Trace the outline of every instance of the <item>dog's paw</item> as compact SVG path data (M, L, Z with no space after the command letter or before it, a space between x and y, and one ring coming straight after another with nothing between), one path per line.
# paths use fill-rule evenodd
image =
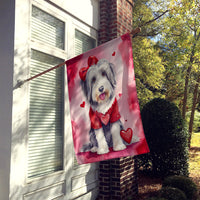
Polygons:
M94 153L95 152L97 152L98 148L99 147L92 147L90 151Z
M114 151L118 151L126 149L126 145L122 144L117 144L119 145L115 145L113 148Z
M98 148L97 153L98 154L105 154L109 152L109 149L107 148Z
M131 143L135 143L140 141L140 138L134 135L133 135Z

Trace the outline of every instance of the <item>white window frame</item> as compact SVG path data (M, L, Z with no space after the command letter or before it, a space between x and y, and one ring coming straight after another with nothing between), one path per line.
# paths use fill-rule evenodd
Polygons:
M29 51L34 50L56 57L60 59L65 60L67 59L67 52L66 48L68 44L67 43L67 39L64 39L64 49L56 48L58 47L51 46L47 44L45 46L42 42L36 41L37 40L31 38L31 23L30 24L30 42ZM56 9L53 7L41 4L36 1L33 1L31 5L30 20L31 21L32 13L32 6L34 6L40 9L65 23L64 28L65 26L64 34L65 34L64 38L66 38L67 24L67 19L62 19L63 17L58 14L58 11L56 14ZM57 172L50 173L46 175L34 178L28 178L27 176L28 174L26 173L26 182L29 183L34 181L35 180L40 180L54 176L60 176L64 171L64 157L65 147L63 150L63 170L55 171ZM64 139L66 136L66 131L64 126L63 137ZM31 59L31 58L29 55L29 64ZM64 96L66 95L65 90L64 88ZM28 148L27 150L27 159L28 157ZM26 172L27 172L28 168L28 164L27 163L27 168ZM64 117L64 124L65 122L65 115ZM30 83L28 83L29 87L30 87ZM27 139L27 144L28 142L28 137ZM66 73L66 70L63 71ZM30 95L30 93L28 95L29 97ZM65 106L64 104L64 108L65 110ZM30 90L29 88L29 92L30 92ZM64 143L63 146L64 148Z
M21 1L17 1L16 6L17 7L16 20L15 52L14 89L18 81L29 78L29 70L31 55L30 53L32 49L57 57L64 60L67 60L73 57L75 53L74 51L75 29L76 29L93 38L97 41L97 31L86 25L64 12L59 10L59 8L55 7L47 2L42 0L30 0L32 1L23 0L23 4ZM93 168L98 170L98 163L92 165L88 164L89 165L74 166L74 160L68 151L74 152L71 130L71 121L69 111L69 103L67 99L65 99L64 112L64 133L63 166L63 170L51 173L40 177L32 178L27 178L28 160L28 120L29 112L28 114L29 106L29 81L22 86L20 88L16 87L13 92L13 135L12 143L11 164L11 193L10 191L11 198L16 192L16 188L19 194L24 194L23 198L19 195L19 199L28 199L28 196L32 194L32 191L46 190L50 185L61 186L63 191L63 195L67 194L66 188L70 190L72 187L71 183L69 179L81 173L86 173ZM64 50L54 47L45 46L40 42L31 39L31 15L32 5L33 5L53 16L59 19L65 23L65 41ZM65 75L65 81L64 98L68 97L67 76ZM77 190L71 192L71 195L66 199L76 197ZM70 177L66 177L66 173L71 171ZM20 148L16 141L20 140ZM82 192L84 193L86 189L82 188ZM71 138L68 142L65 138L69 139L70 136ZM22 31L23 30L23 36L21 35ZM65 68L65 73L66 75L66 66Z

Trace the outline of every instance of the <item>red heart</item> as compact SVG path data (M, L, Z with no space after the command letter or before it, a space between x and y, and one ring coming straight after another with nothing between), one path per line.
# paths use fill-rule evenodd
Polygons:
M110 115L108 112L106 115L100 114L100 116L99 116L101 120L101 121L103 124L107 125L110 119Z
M113 51L112 56L115 56L115 52L114 53Z
M85 101L83 101L81 105L80 103L80 107L84 108L85 106Z
M122 130L121 129L120 134L123 140L129 144L130 144L132 139L133 133L133 132L131 128L129 128L125 131L126 130Z
M122 94L123 93L119 93L119 97L121 98Z

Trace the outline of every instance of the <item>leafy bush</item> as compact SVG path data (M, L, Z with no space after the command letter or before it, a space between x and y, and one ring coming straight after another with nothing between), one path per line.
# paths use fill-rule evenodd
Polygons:
M145 172L151 172L154 176L165 177L171 175L188 175L188 133L180 112L176 105L164 99L159 98L155 98L144 106L141 112L141 114L145 135L150 149L150 153L144 155L138 156L139 165L142 166Z
M167 187L166 186L177 188L183 191L185 194L188 200L196 200L197 198L197 187L196 185L190 178L182 176L172 176L165 178L163 182L163 187Z
M184 192L177 188L169 187L163 187L160 191L160 197L166 198L168 200L187 200L186 196Z

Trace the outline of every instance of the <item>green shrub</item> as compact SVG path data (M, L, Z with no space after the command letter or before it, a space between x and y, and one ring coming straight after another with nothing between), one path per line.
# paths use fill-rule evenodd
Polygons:
M163 187L160 191L160 197L166 198L168 200L187 200L186 196L184 192L177 188L169 187Z
M138 162L145 172L151 172L154 176L165 177L171 175L188 175L188 133L184 121L181 116L180 112L176 105L164 99L156 98L144 105L141 114L145 135L150 149L150 153L144 155L138 156Z
M165 178L163 182L163 187L167 187L166 186L177 188L183 191L185 194L188 200L196 200L197 198L197 187L196 185L190 178L182 176L172 176Z

